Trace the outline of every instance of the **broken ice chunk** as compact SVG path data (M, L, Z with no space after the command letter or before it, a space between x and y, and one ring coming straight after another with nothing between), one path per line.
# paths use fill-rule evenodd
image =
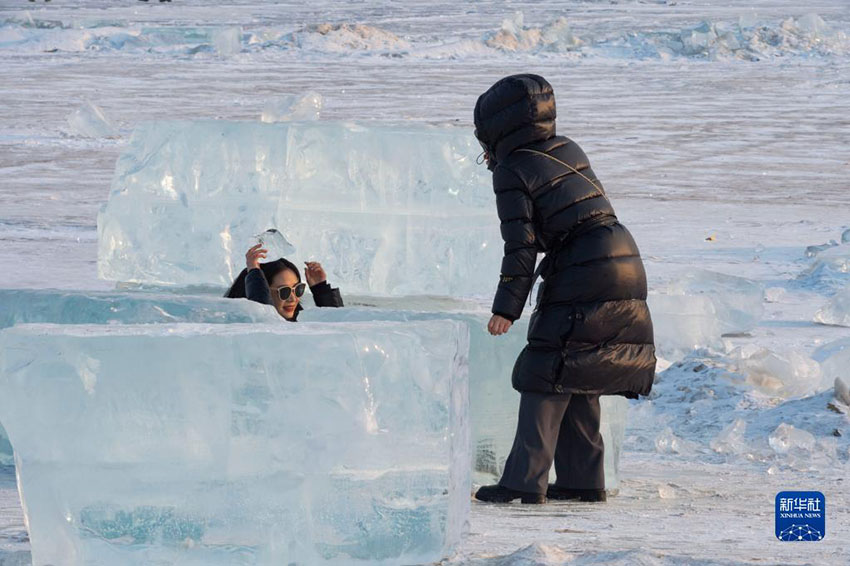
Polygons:
M264 107L260 118L262 122L268 123L288 121L289 120L318 120L321 112L323 100L321 95L315 92L311 92L303 95L287 95L274 100L269 101Z
M836 246L839 244L835 240L831 240L829 243L818 245L811 245L806 247L805 252L805 256L809 258L815 257L817 255L821 252Z
M730 454L742 454L747 451L748 447L745 437L747 422L739 418L723 429L715 438L710 441L710 447L715 451L719 453Z
M680 454L692 452L698 446L694 443L686 440L679 437L673 432L672 428L668 426L655 438L655 448L658 453L673 453Z
M657 349L661 356L674 360L678 359L695 349L704 348L722 349L721 325L716 313L714 302L707 296L650 294L646 300L652 314L654 336Z
M768 442L771 448L778 454L786 454L794 450L798 450L811 451L815 446L816 439L811 433L797 428L792 425L786 423L782 423L769 435Z
M850 286L837 292L824 307L818 310L814 317L814 321L823 324L829 325L846 326L850 327Z
M748 332L756 326L763 316L764 287L761 283L748 279L703 269L692 269L677 281L670 284L667 292L671 294L705 296L713 303L722 334L734 334Z
M83 137L94 138L111 138L118 137L118 133L117 129L113 123L104 113L102 109L91 102L87 102L68 115L67 122L72 132Z
M736 371L746 376L747 382L766 393L788 398L805 396L823 390L826 386L823 382L820 364L803 353L793 350L786 350L780 354L764 348L751 345L736 349L729 355L736 367ZM831 386L831 379L828 385Z
M256 236L258 243L268 250L265 261L273 261L279 258L289 258L295 254L295 248L278 229L271 228Z
M817 254L811 265L798 276L798 281L808 286L828 290L844 288L850 280L850 245L844 244L830 247L830 248Z

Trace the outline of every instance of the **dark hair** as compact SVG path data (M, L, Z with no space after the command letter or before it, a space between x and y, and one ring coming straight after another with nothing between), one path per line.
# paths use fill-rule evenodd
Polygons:
M275 276L284 270L288 269L295 273L299 283L301 282L301 278L299 270L296 265L284 258L280 258L274 261L266 263L260 263L259 266L264 275L267 282L270 285ZM224 297L229 298L246 298L245 280L248 270L246 266L236 278Z

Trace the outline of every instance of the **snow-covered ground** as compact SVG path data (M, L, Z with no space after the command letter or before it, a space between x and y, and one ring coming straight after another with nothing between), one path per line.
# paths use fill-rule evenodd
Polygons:
M820 346L850 336L850 328L815 324L814 315L850 278L842 269L807 271L818 257L806 257L805 247L837 241L850 226L850 5L844 0L787 1L545 2L290 3L175 1L170 3L55 0L49 3L0 2L0 95L0 287L108 288L96 278L96 212L106 197L115 162L136 122L149 119L192 118L258 119L270 102L289 94L315 91L323 96L323 119L453 124L470 129L474 99L501 75L537 71L555 86L559 131L581 142L621 218L639 242L653 290L662 290L696 267L757 280L767 289L764 314L756 329L680 359L665 360L650 399L631 402L619 493L604 504L557 503L542 507L473 504L469 536L450 564L498 565L603 564L848 564L850 417L825 380L814 385ZM818 543L782 543L773 534L774 497L780 490L821 490L827 498L827 537ZM28 564L28 544L11 468L0 468L0 564ZM103 111L101 117L78 113L90 102Z

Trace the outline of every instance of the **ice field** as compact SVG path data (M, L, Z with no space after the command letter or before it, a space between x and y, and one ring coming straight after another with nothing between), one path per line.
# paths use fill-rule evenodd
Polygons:
M312 3L211 2L0 1L0 172L0 324L87 321L110 340L121 340L125 323L192 324L199 340L226 322L261 330L280 321L267 308L218 300L257 227L248 224L264 211L291 228L297 261L322 260L346 299L346 309L315 309L308 298L303 325L361 325L381 311L386 328L455 323L430 321L441 308L470 325L469 357L482 370L468 384L488 387L485 399L470 398L471 439L490 438L496 461L512 441L509 425L475 432L476 417L519 398L508 383L484 381L521 344L529 309L506 337L486 335L488 283L498 277L498 228L486 169L476 166L471 112L477 96L502 75L536 71L554 84L560 132L581 143L621 219L636 238L647 269L660 366L650 398L627 402L626 419L606 434L621 434L616 493L604 504L565 502L542 506L490 505L427 493L430 478L417 485L432 518L469 504L469 531L443 564L452 566L846 564L850 465L850 212L850 7L845 0L725 2L703 1ZM792 489L823 491L828 508L825 539L816 543L783 543L774 537L774 496ZM30 565L31 548L6 437L0 434L0 565ZM46 351L74 352L74 371L86 376L100 346L76 336L55 337L25 325L2 336L22 357L35 339ZM114 226L129 230L141 204L161 229L159 241L140 240L124 255L98 241L98 215L106 201ZM60 434L46 439L64 414L49 410L36 426L9 424L11 437L28 431L26 461L72 458ZM178 168L183 176L157 186L159 202L109 198L116 188L133 186L133 175L159 165ZM374 557L415 539L438 549L447 530L423 530L424 521L408 523L413 539L376 535L342 551ZM112 538L121 522L81 491L70 501L34 497L32 501L87 509L88 529ZM241 190L278 182L283 174L292 190L234 219L220 210L238 210ZM380 339L370 326L371 342L431 356L412 329ZM252 494L257 512L240 541L259 539L275 505ZM231 175L227 164L266 155L265 177ZM139 518L193 539L197 526L155 513ZM444 188L442 201L429 192L395 192L407 174ZM219 227L210 238L176 238L189 210L195 223ZM378 216L396 228L398 248L384 248L369 222ZM56 486L90 472L91 460L53 470ZM205 202L173 189L190 183L192 170L204 170ZM436 471L452 450L437 440L420 462ZM174 281L193 289L145 289L130 303L119 292ZM246 407L246 423L279 426L264 418L266 407ZM475 295L483 307L432 297L440 294ZM230 545L229 526L215 525L209 539ZM60 538L59 525L31 525L35 545L39 531ZM456 179L429 176L429 168L458 172ZM417 163L417 168L382 168L385 162ZM199 475L195 487L215 485L216 477ZM159 265L145 250L169 251ZM436 421L423 418L410 424L425 430ZM236 445L251 452L247 437L236 437ZM441 238L418 241L417 229ZM444 260L444 271L420 269ZM442 136L443 145L415 141ZM472 473L473 485L492 478ZM233 143L216 143L223 131ZM314 151L331 145L338 154Z

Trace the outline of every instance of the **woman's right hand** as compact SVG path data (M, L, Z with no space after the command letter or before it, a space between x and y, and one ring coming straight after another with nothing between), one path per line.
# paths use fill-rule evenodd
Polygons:
M263 248L262 249L262 244L257 244L248 249L246 255L246 265L248 270L255 268L259 268L260 260L265 258L268 250Z

